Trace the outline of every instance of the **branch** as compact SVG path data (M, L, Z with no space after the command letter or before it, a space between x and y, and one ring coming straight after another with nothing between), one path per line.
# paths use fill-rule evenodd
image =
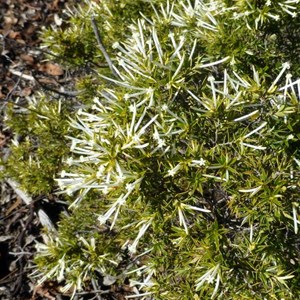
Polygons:
M19 184L15 181L11 179L7 178L6 181L14 191L25 203L25 204L29 206L34 202L31 196L29 196L26 192L21 189ZM40 209L39 209L37 214L42 225L52 231L55 231L55 228L52 222L44 210Z
M74 97L78 96L81 92L82 91L60 91L47 86L40 82L37 77L33 75L33 76L25 74L19 71L11 69L8 70L12 73L12 74L17 76L22 79L32 81L36 81L40 86L46 90L53 92L66 97ZM8 100L4 100L7 102L8 102Z
M38 84L44 89L58 94L59 95L66 97L77 97L83 91L60 91L56 89L50 87L46 85L41 82L40 81L36 76L33 76L33 77Z
M2 110L6 104L7 101L9 104L10 100L10 99L12 95L19 85L20 81L21 81L21 77L18 77L18 79L16 83L12 89L13 90L10 90L8 94L7 94L5 99L1 101L5 102L1 105L0 111L2 111Z
M35 81L34 77L30 75L24 74L23 73L23 72L18 71L11 68L10 67L9 72L10 72L14 75L15 75L25 80L31 81Z
M103 45L102 41L98 28L94 17L92 17L91 21L93 30L95 34L98 45L109 67L111 71L116 78L121 79L117 72L116 73L116 69L113 64L108 54L105 49L104 45Z

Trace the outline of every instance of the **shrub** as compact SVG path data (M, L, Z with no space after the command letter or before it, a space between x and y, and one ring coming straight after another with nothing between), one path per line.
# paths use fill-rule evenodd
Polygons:
M68 101L59 99L51 100L41 94L30 98L26 107L16 109L10 105L6 111L6 124L14 135L10 148L10 154L7 158L3 158L1 163L5 168L2 177L10 177L20 182L22 188L30 194L34 196L53 192L57 172L61 171L61 163L62 157L70 152L65 135L69 132L69 122L68 115L74 110Z
M299 207L299 88L299 82L288 71L298 75L300 39L296 33L299 23L299 1L136 1L103 1L99 3L93 2L75 12L66 32L47 31L45 43L58 55L67 59L74 67L88 59L96 71L80 82L81 88L93 86L93 93L86 92L81 95L84 104L70 123L71 129L69 135L71 154L63 159L66 163L57 181L60 187L71 199L72 215L62 217L57 233L49 233L47 244L39 244L39 253L36 261L43 275L42 281L48 278L66 281L64 291L81 289L89 283L102 279L122 284L126 278L135 288L136 297L159 299L295 299L299 298L299 251L298 222ZM96 65L105 62L105 54L96 48L97 43L91 20L93 15L98 25L110 58L105 68ZM70 56L60 41L69 39L83 43L84 47L80 49L75 45Z

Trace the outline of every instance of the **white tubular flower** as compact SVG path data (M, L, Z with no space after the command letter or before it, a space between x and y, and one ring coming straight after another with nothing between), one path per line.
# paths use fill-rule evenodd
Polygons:
M194 210L196 211L208 213L211 212L210 210L201 208L194 206L182 203L181 206L184 209L190 210Z
M99 215L98 218L99 224L102 225L106 223L107 219L104 215Z
M138 188L138 185L142 182L143 178L143 177L136 179L134 182L126 184L126 190L129 192L127 193L131 193L135 188Z
M69 158L68 157L66 161L67 165L71 166L73 163L73 159L74 158L70 157ZM62 174L61 176L63 177Z
M248 114L241 117L237 118L232 121L235 121L236 122L245 120L257 114L258 112L259 114L259 110L256 110Z
M139 231L139 232L136 238L132 244L128 247L129 252L133 254L136 253L138 242L139 244L139 241L144 235L151 224L153 219L151 217L151 219L146 222L147 221L143 221L141 222L136 226L141 226L139 225L143 224Z
M256 150L265 150L266 148L266 147L258 145L248 144L250 143L241 142L241 146L245 146Z
M157 51L160 62L163 65L164 64L163 59L163 54L162 50L157 34L155 27L153 27L152 32L152 36L154 43L155 46Z
M276 21L279 21L280 20L280 16L279 15L275 15L270 13L266 13L267 16L268 14L268 16Z
M283 4L284 3L279 3L280 7L281 5L282 10L289 14L290 15L294 18L297 17L297 12L295 11L291 11L293 10L297 10L297 7L293 6L292 6L287 3L289 1L287 1ZM291 1L290 3L292 4Z
M156 127L155 125L154 128L153 139L158 141L159 139L160 141L160 136Z
M226 183L227 180L228 179L217 176L208 174L203 174L204 177L210 178L214 179L218 181L225 181Z
M146 265L146 267L142 269L142 274L143 272L144 276L139 276L144 279L142 281L130 280L130 286L138 286L140 290L146 287L152 287L154 284L152 280L151 279L156 272L156 270L150 267L147 267ZM141 269L140 268L132 271L126 272L126 275L134 273L140 272ZM149 252L148 250L147 252Z
M207 80L209 83L210 81L210 88L213 94L212 94L214 102L214 108L217 108L217 101L216 92L216 88L214 82L215 84L215 78L213 76L209 76Z
M167 104L163 104L161 108L161 110L165 112L169 110L169 109Z
M182 57L178 66L171 79L171 83L172 82L175 80L181 69L185 60L184 54L183 53L183 57Z
M279 74L274 81L268 90L269 93L273 91L274 88L278 82L281 78L285 71L290 68L290 64L287 62L285 62L284 64L283 62L282 69Z
M238 86L241 86L245 88L250 88L251 86L251 84L241 77L240 78L239 74L234 71L233 72L233 73L238 80L239 80L238 82Z
M72 193L80 188L86 181L87 176L83 174L79 174L67 173L66 171L62 171L61 176L61 178L56 180L61 189L68 191L69 191L71 195ZM67 177L69 178L64 178Z
M59 259L58 264L60 268L60 269L57 276L57 281L60 282L64 280L65 264L65 253L61 259Z
M114 42L112 45L113 50L114 49L118 49L120 46L119 42Z
M186 91L192 96L193 100L194 99L198 102L203 106L204 106L206 110L210 111L212 109L203 101L199 99L201 98L199 98L189 90Z
M268 124L267 122L263 122L262 124L255 129L250 132L244 136L244 138L248 138L249 137L255 133L259 131L263 128Z
M108 219L115 213L112 223L110 227L110 230L112 230L116 222L121 206L122 206L126 203L126 199L128 196L126 197L127 193L126 195L122 194L119 197L113 204L109 209L104 215L99 215L98 218L100 225L105 224Z
M231 57L228 56L222 59L214 62L204 64L199 67L201 68L205 68L217 65L222 63L226 61Z
M293 95L296 95L297 98L300 99L300 79L297 80L293 82L292 83L291 78L288 73L286 83L286 85L280 88L279 91L287 91L285 90L290 89ZM295 91L296 86L297 88L297 92L296 89ZM297 93L298 90L298 96Z
M105 170L105 166L104 165L100 165L100 168L99 166L98 170L96 174L96 177L99 179L103 177Z
M166 144L165 140L161 138L156 126L154 126L154 129L153 138L157 143L158 146L150 153L153 154L155 152L159 149L163 148Z
M213 294L216 294L217 290L219 286L220 279L219 268L220 270L220 266L218 263L217 265L208 270L205 274L196 280L196 290L200 290L201 286L206 282L210 284L216 282L215 284L215 288Z
M116 167L117 175L115 177L117 186L118 185L120 184L123 183L126 178L126 176L125 176L123 171L120 166L118 162L116 162Z
M250 193L250 196L248 197L252 197L261 190L262 186L261 185L259 186L254 188L248 189L240 189L239 192L244 193Z
M186 233L187 235L188 233L188 229L187 224L186 222L184 213L182 209L182 203L179 207L178 205L177 211L178 209L179 222L180 226L183 226Z
M145 125L139 130L138 134L139 136L145 133L146 129L157 119L158 115L154 115L156 116L152 117L150 121L145 124L147 125Z
M182 164L180 163L178 164L173 168L169 170L168 171L166 176L164 177L172 176L173 178L182 167Z
M110 209L103 215L99 215L98 220L100 223L100 225L105 224L108 219L109 219L116 209L116 205L117 206L115 202L114 205L112 205Z
M98 216L98 220L100 223L101 224L105 224L108 219L115 213L112 223L110 228L112 229L114 226L121 207L122 206L125 204L127 199L132 192L142 180L144 178L140 178L131 183L126 184L126 188L127 192L126 194L122 193L119 197L113 204L109 209L104 215L100 215Z
M300 224L300 223L297 217L298 213L297 215L297 209L298 205L297 203L293 203L293 207L292 209L293 213L293 217L294 229L295 234L298 234L298 224Z
M158 142L158 148L162 148L167 145L166 144L166 143L164 139L159 139Z
M192 160L189 165L193 167L194 166L199 166L201 167L206 165L206 161L202 158L199 159L201 160Z

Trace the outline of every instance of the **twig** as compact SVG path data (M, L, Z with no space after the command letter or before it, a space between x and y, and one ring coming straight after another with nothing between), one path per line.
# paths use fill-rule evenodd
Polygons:
M116 69L113 64L102 42L102 41L97 25L94 17L92 17L91 21L93 30L95 34L97 41L99 47L110 69L113 74L116 78L121 79L119 75L117 74Z
M23 230L22 230L18 236L17 241L18 246L21 251L23 251L24 241L25 232L27 231L34 218L34 206L33 202L30 202L28 206L29 206L29 215L27 219ZM18 294L21 289L23 281L24 269L26 262L25 258L24 260L24 255L21 255L19 259L17 260L19 267L18 278L17 276L16 282L14 286L14 290L12 295L15 296Z
M62 59L67 59L67 58L61 55L58 55L51 52L43 49L38 49L42 52L49 55L61 60ZM93 61L87 61L87 63L89 63L100 68L104 68L108 67L108 64L106 63L97 63ZM77 65L81 68L79 69L86 68L83 66L82 68L82 65ZM93 71L92 68L91 71Z
M34 77L30 75L24 74L21 72L10 68L9 70L12 74L17 76L23 79L31 81L35 81L35 78Z
M35 76L33 74L33 77L38 84L43 88L47 90L58 94L67 97L75 97L79 95L82 91L60 91L45 85L39 81L39 79Z
M29 206L34 202L32 198L25 192L21 189L18 183L11 179L6 179L6 181L20 198ZM47 214L41 209L39 209L38 212L38 216L42 225L46 227L50 230L55 230L55 228L53 224Z
M108 290L104 291L100 289L95 289L97 290L93 290L86 292L77 292L76 295L82 296L92 294L98 294L102 295L111 293L111 290Z
M14 86L9 92L4 100L1 101L5 101L4 102L1 106L0 110L1 110L5 107L6 103L5 102L10 102L10 99L12 95L17 88L21 80L21 77L19 77L15 85Z
M96 280L92 278L92 285L95 291L96 289L97 291L97 286L95 281ZM99 300L103 300L103 298L97 293L95 293L96 299Z
M9 92L6 97L4 101L6 101L10 100L11 97L14 92L17 88L21 80L21 77L18 77L18 79L15 85L14 86Z
M78 96L81 92L82 91L59 91L43 84L34 76L28 75L16 70L10 69L9 70L12 74L17 76L22 79L32 81L36 81L41 87L45 89L63 96L70 97L74 97Z
M46 116L44 114L32 108L29 108L27 104L23 103L25 104L19 104L10 100L2 99L4 100L0 100L4 102L0 109L1 110L3 109L4 105L8 104L7 103L11 104L20 108L23 108L34 113L38 114L42 116Z
M8 252L9 255L18 256L22 256L27 255L31 256L34 254L31 252L21 251L23 252Z

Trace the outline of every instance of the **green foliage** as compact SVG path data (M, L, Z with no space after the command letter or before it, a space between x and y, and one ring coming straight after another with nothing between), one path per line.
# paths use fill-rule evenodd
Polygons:
M66 136L69 131L69 121L68 116L70 112L70 105L65 101L55 99L50 101L41 95L36 98L31 98L28 106L21 111L12 107L8 107L6 123L10 128L15 136L10 147L11 153L6 161L1 161L5 168L2 176L10 177L18 181L25 190L32 195L48 194L53 191L55 184L55 175L61 170L62 164L62 157L70 152Z
M69 135L71 154L65 157L65 169L58 174L57 182L71 199L72 215L62 217L57 233L49 233L49 242L39 245L38 265L43 274L41 280L52 279L65 280L65 290L80 290L93 279L110 276L121 282L126 278L136 287L140 297L147 299L299 299L299 194L300 188L299 125L299 82L288 71L297 75L300 69L299 50L300 40L296 33L299 26L298 1L125 1L103 1L92 1L73 13L67 29L60 32L44 31L44 39L50 50L72 66L90 62L96 72L89 74L78 82L78 88L84 90L80 97L83 104L72 119L70 129L59 119L60 136ZM107 66L100 65L106 61L97 46L90 20L92 16L96 18L106 47L117 72L115 78ZM46 118L27 130L35 130L35 134L49 147L49 124ZM59 160L68 153L60 150ZM32 178L29 173L24 173L24 177ZM30 143L25 148L31 152Z
M152 10L148 1L142 0L133 1L127 0L119 0L117 1L108 1L96 3L98 1L87 1L76 9L67 11L68 21L69 26L65 28L57 28L54 30L50 28L44 30L41 36L44 42L44 46L51 51L50 59L53 55L57 58L59 62L73 66L81 66L90 63L98 64L104 61L102 53L98 48L94 33L91 24L91 17L94 16L99 26L101 36L108 52L112 51L111 47L113 42L127 36L129 32L128 27L132 21L140 17L140 12L148 16ZM151 4L164 2L160 0L156 0Z
M37 245L39 255L36 260L37 265L45 272L45 278L56 276L60 281L67 277L69 282L64 288L64 292L69 292L73 287L73 282L80 289L82 282L86 280L93 274L95 279L97 274L117 274L120 269L120 265L126 258L125 253L116 259L116 251L118 243L118 237L116 233L110 231L107 226L98 226L97 221L97 217L93 212L98 210L101 205L101 201L93 201L96 199L90 196L83 205L81 210L76 210L71 216L63 217L59 224L60 230L60 238L58 239L51 236L46 247L42 244ZM104 241L100 245L98 242L100 239Z

